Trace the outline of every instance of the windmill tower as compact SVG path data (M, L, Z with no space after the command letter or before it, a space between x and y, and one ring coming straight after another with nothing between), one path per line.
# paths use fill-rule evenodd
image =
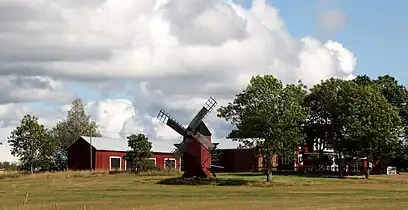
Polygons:
M211 133L203 121L203 120L217 104L217 103L211 96L201 109L192 120L186 128L185 128L166 112L163 110L159 111L157 118L182 136L183 138L182 142L174 145L176 147L172 153L174 158L178 159L182 158L184 169L183 177L210 177L211 175L210 168L211 170L211 164L212 154L216 146L216 145L211 142Z

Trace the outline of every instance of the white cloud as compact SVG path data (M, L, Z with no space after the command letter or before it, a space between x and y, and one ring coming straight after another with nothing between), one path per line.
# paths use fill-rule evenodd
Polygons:
M4 102L57 101L71 100L74 95L64 85L63 81L70 80L96 91L100 91L105 100L91 102L86 109L100 125L106 136L116 136L125 133L143 131L158 143L154 147L171 150L174 143L180 140L177 134L155 119L157 113L162 107L183 124L187 124L209 96L213 96L223 105L247 84L251 76L259 74L272 74L287 82L294 82L301 79L309 86L326 78L333 77L352 78L356 62L354 55L341 44L335 41L321 41L309 36L299 39L292 37L286 28L286 23L280 18L278 10L270 6L263 0L254 0L249 10L227 0L166 0L162 1L142 0L135 1L91 0L78 1L59 0L55 1L45 0L30 1L24 0L0 1L0 76L0 95L5 96ZM209 116L208 123L216 138L223 138L231 128L213 114ZM65 113L54 111L47 115L43 111L40 117L45 123L52 124ZM120 99L106 99L116 94L122 95ZM9 80L11 74L19 80Z

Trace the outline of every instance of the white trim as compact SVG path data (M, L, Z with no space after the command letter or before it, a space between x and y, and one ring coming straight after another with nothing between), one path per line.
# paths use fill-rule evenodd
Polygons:
M127 160L125 160L124 163L124 169L126 172L127 168Z
M112 170L111 163L111 159L114 158L119 158L120 160L120 166L119 170L122 170L122 157L120 156L110 156L109 159L109 164L110 170Z
M154 165L157 166L157 163L156 158L152 157L153 158L146 158L144 159L149 159L149 160L153 159L154 161Z
M163 161L164 167L165 169L166 167L166 160L174 160L175 164L175 168L177 168L177 160L174 158L164 158L164 163Z
M289 158L287 157L282 157L282 161L281 159L282 164L286 165L290 164Z

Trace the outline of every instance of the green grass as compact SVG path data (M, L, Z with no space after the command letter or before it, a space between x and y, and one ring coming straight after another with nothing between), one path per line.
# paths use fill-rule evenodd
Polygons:
M354 178L337 179L333 178L310 178L291 176L273 176L273 184L263 184L264 176L244 174L240 176L232 174L220 174L217 179L205 180L185 180L169 174L146 174L138 175L78 172L54 173L30 175L0 175L0 209L157 209L296 209L407 209L408 203L408 182L395 180L394 176L374 176L369 180Z

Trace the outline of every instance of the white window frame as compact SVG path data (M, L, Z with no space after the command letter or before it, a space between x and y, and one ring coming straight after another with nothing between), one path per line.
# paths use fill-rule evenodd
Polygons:
M290 164L289 158L287 157L283 157L282 160L282 164L286 165Z
M175 162L175 167L173 168L177 169L177 160L174 158L164 158L164 163L163 161L164 167L165 170L166 168L166 160L174 160Z
M157 163L156 158L152 157L153 158L144 158L150 160L154 160L154 165L157 166Z
M298 156L296 157L298 157L297 161L299 165L303 166L303 155L302 154L298 154ZM296 165L296 162L295 163Z
M120 156L110 156L109 159L109 164L110 170L112 170L111 163L111 159L114 158L119 158L120 162L120 166L119 170L122 170L122 157Z

